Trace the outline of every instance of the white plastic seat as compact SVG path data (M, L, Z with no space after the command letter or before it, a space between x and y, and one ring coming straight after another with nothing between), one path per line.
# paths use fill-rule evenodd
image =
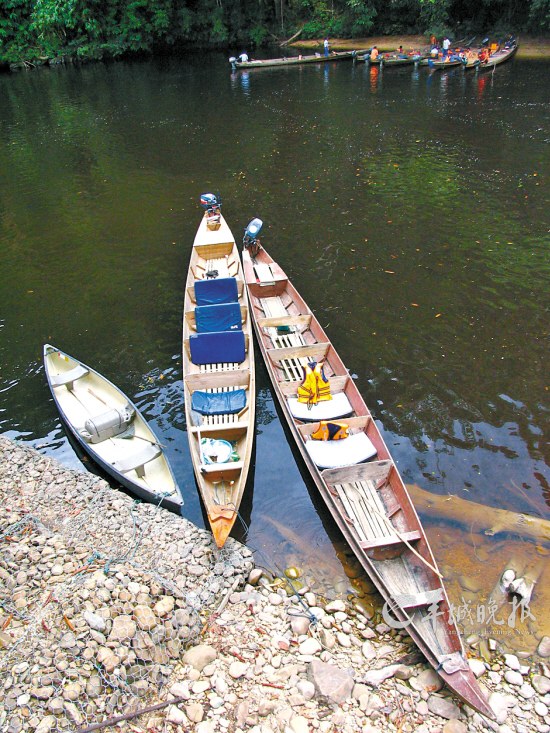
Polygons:
M315 421L336 419L351 414L353 409L345 393L341 392L332 395L332 400L318 402L309 409L307 404L299 402L297 397L288 397L287 400L292 415L296 418L303 421Z
M305 446L311 459L320 469L337 468L352 465L366 461L375 456L377 452L372 443L365 433L362 432L351 435L347 438L341 440L329 441L310 440L306 441Z

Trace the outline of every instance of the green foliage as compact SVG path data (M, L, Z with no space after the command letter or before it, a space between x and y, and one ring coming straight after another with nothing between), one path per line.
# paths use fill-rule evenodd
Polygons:
M536 33L546 33L550 32L550 0L533 0L528 10L527 30Z
M260 25L256 25L250 29L250 40L254 46L259 47L263 45L266 41L268 35L268 31L264 26Z
M373 34L432 33L439 37L459 28L486 33L491 31L548 33L550 29L550 0L389 0L268 0L256 0L253 4L240 0L0 0L0 61L14 62L67 55L85 59L113 57L170 46L229 46L243 43L257 47L277 36L287 37L302 27L302 38L357 37Z

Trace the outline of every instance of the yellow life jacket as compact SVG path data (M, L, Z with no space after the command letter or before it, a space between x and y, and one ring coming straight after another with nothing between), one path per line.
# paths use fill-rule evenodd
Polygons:
M321 421L316 431L311 434L311 437L316 440L320 440L324 441L331 440L338 440L347 438L349 435L349 426L345 423L330 421Z
M297 390L298 402L307 404L309 408L321 401L332 400L329 383L324 374L322 363L310 362L304 368L304 380Z

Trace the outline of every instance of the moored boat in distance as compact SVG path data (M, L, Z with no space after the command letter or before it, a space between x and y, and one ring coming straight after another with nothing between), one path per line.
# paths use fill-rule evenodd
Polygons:
M366 53L357 57L357 62L364 62L371 65L388 66L405 66L417 63L424 58L424 54L418 53L405 54L385 53L380 53L375 59L371 60L369 53Z
M54 400L64 422L79 445L103 470L135 496L144 501L157 504L181 514L183 499L162 446L152 429L134 403L116 386L95 370L48 343L43 348L45 373Z
M183 367L185 410L190 451L197 484L217 546L223 546L235 522L247 480L251 458L255 426L255 371L252 327L248 311L248 302L238 250L233 236L219 209L220 203L213 194L203 194L201 201L205 211L195 237L191 253L185 292L183 326Z
M385 600L384 617L389 625L406 630L422 652L452 690L471 706L488 717L495 717L468 664L443 583L421 524L407 491L378 428L350 374L315 316L281 268L261 245L256 235L250 235L250 224L243 241L243 265L251 314L260 348L279 403L297 447L320 494L358 560Z
M485 60L481 59L475 67L478 71L483 71L492 69L512 58L518 50L519 45L516 39L512 38L501 47L497 44L493 44L494 50L492 50L490 45L488 49L490 53ZM466 68L469 68L467 64Z
M240 69L261 68L298 65L312 63L321 63L355 58L358 52L354 51L331 52L328 56L320 53L284 57L267 59L256 59L245 61L240 61L235 57L230 57L229 62L234 70Z

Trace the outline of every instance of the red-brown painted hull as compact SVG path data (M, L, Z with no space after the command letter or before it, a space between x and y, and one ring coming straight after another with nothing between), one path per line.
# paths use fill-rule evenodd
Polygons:
M406 629L419 648L452 690L471 706L488 717L495 717L466 662L459 632L453 619L444 586L421 524L407 491L381 435L354 381L315 316L281 269L262 248L253 262L247 249L243 253L244 278L248 291L251 316L262 354L279 402L297 446L316 486L349 545L382 596L391 606L396 623L406 624ZM299 366L292 362L310 358L323 364L333 392L344 391L353 411L345 420L353 433L364 432L376 449L376 461L320 470L310 456L305 444L316 425L294 418L287 399L300 383ZM365 522L377 522L382 533L386 532L392 538L381 540L378 536L367 537L357 521L351 521L348 489L361 481L377 485L372 502L379 496L386 513L385 519L364 494L357 494L356 499ZM286 324L296 334L295 345L282 345L276 329ZM437 597L437 614L430 617L425 608L420 609L417 600L421 598ZM413 605L407 606L403 600L408 584L414 589ZM451 660L464 668L452 672L443 670L443 663L449 670ZM397 597L404 606L395 603Z

